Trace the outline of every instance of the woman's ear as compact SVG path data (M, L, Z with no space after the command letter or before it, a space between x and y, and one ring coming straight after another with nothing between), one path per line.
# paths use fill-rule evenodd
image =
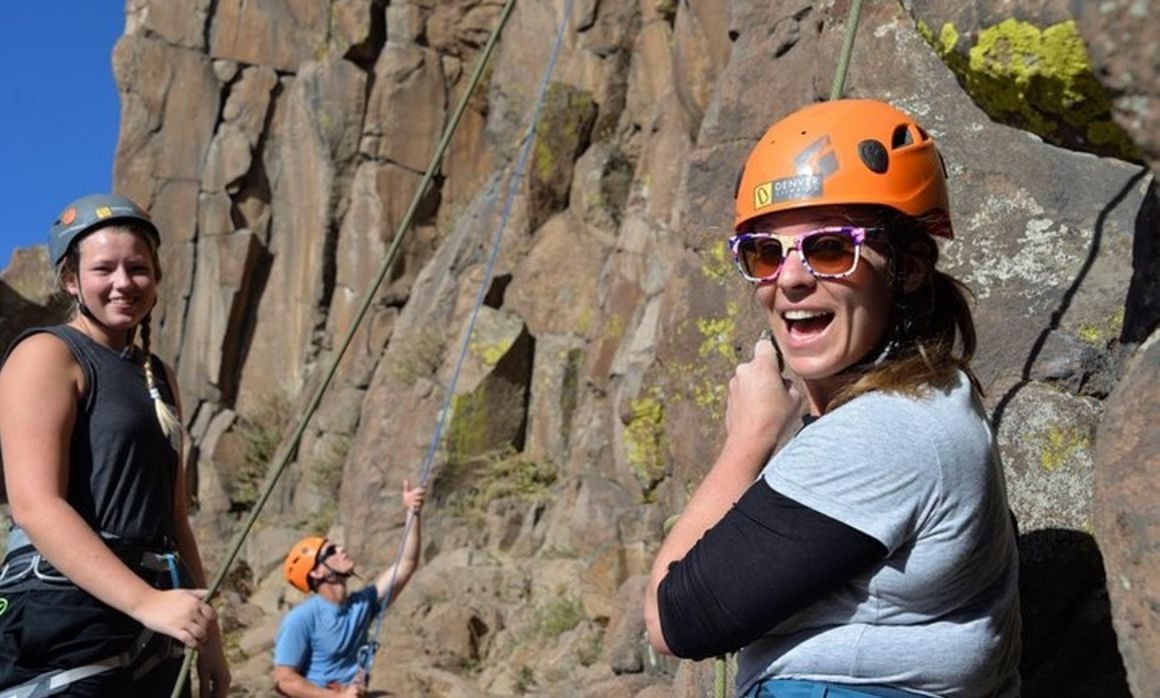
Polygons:
M80 294L78 276L75 272L66 272L61 276L61 281L65 291L70 297L75 298L79 297Z

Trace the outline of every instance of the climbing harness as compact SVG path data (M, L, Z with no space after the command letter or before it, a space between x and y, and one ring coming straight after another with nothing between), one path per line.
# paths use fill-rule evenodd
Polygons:
M68 587L73 585L65 576L57 574L34 548L26 547L9 555L0 569L0 593L14 593L35 589Z
M258 498L232 541L229 551L207 591L206 602L216 595L250 531L282 474L288 466L312 417L317 410L356 332L376 297L378 290L393 268L403 241L415 215L438 171L445 152L476 89L481 82L483 74L516 0L507 0L475 67L474 71L451 119L444 131L421 181L407 209L399 223L391 245L351 321L347 333L336 347L324 374L289 438L278 451L274 466L268 471ZM194 652L187 648L182 666L170 698L180 698L193 658Z
M528 127L523 137L519 158L509 181L507 194L493 237L490 255L477 294L453 373L445 392L444 400L436 421L436 426L425 457L419 481L421 486L425 486L430 474L446 420L451 410L451 403L462 367L471 345L471 338L493 276L504 231L510 217L514 200L525 170L551 77L561 49L565 32L568 26L574 0L567 0L558 28L551 54L543 75ZM386 614L392 600L396 574L400 564L404 546L400 544L385 595L380 603L373 629L368 634L368 641L360 647L358 655L361 676L365 686L369 682L372 668L379 645L378 640ZM408 510L403 535L404 542L415 520L414 513Z
M58 694L77 682L112 671L138 665L133 669L132 678L135 682L145 676L164 660L181 656L168 638L163 638L161 642L155 644L156 634L152 631L144 628L128 649L108 658L78 667L43 674L15 687L0 692L0 698L38 698ZM154 650L147 652L151 644L155 645Z
M60 574L30 545L9 554L0 570L0 593L17 593L25 591L71 588L76 587L68 578ZM180 588L177 553L129 549L113 550L130 568L139 568L168 575L168 588Z
M182 656L175 642L144 627L125 650L101 660L72 668L47 672L16 686L0 691L0 698L38 698L58 694L77 682L112 671L132 667L132 680L137 681L148 674L163 661ZM24 546L8 555L0 572L0 594L4 595L7 609L7 594L37 591L77 588L68 578L58 573L33 546ZM143 569L158 575L155 587L172 589L180 588L179 558L174 552L156 552L133 547L112 549L131 569Z

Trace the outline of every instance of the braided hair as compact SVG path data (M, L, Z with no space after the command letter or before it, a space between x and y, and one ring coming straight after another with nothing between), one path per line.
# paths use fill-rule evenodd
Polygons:
M142 321L140 325L140 332L142 361L147 387L152 400L156 416L161 429L165 436L175 443L184 433L183 426L177 417L172 406L163 399L157 384L154 372L151 350L151 312Z

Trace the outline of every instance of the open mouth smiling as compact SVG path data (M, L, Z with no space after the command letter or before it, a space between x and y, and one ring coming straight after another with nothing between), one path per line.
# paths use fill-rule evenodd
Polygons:
M833 319L835 313L819 310L791 310L781 313L787 329L792 334L813 334L824 330Z

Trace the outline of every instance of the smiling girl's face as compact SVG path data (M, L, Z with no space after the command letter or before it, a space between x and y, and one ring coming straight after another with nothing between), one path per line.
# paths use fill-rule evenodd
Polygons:
M78 262L76 272L65 278L65 287L69 294L80 298L100 328L86 327L97 334L94 339L113 347L123 342L129 331L137 327L154 306L157 294L156 270L152 250L145 237L122 227L113 225L99 229L81 239L77 244Z

